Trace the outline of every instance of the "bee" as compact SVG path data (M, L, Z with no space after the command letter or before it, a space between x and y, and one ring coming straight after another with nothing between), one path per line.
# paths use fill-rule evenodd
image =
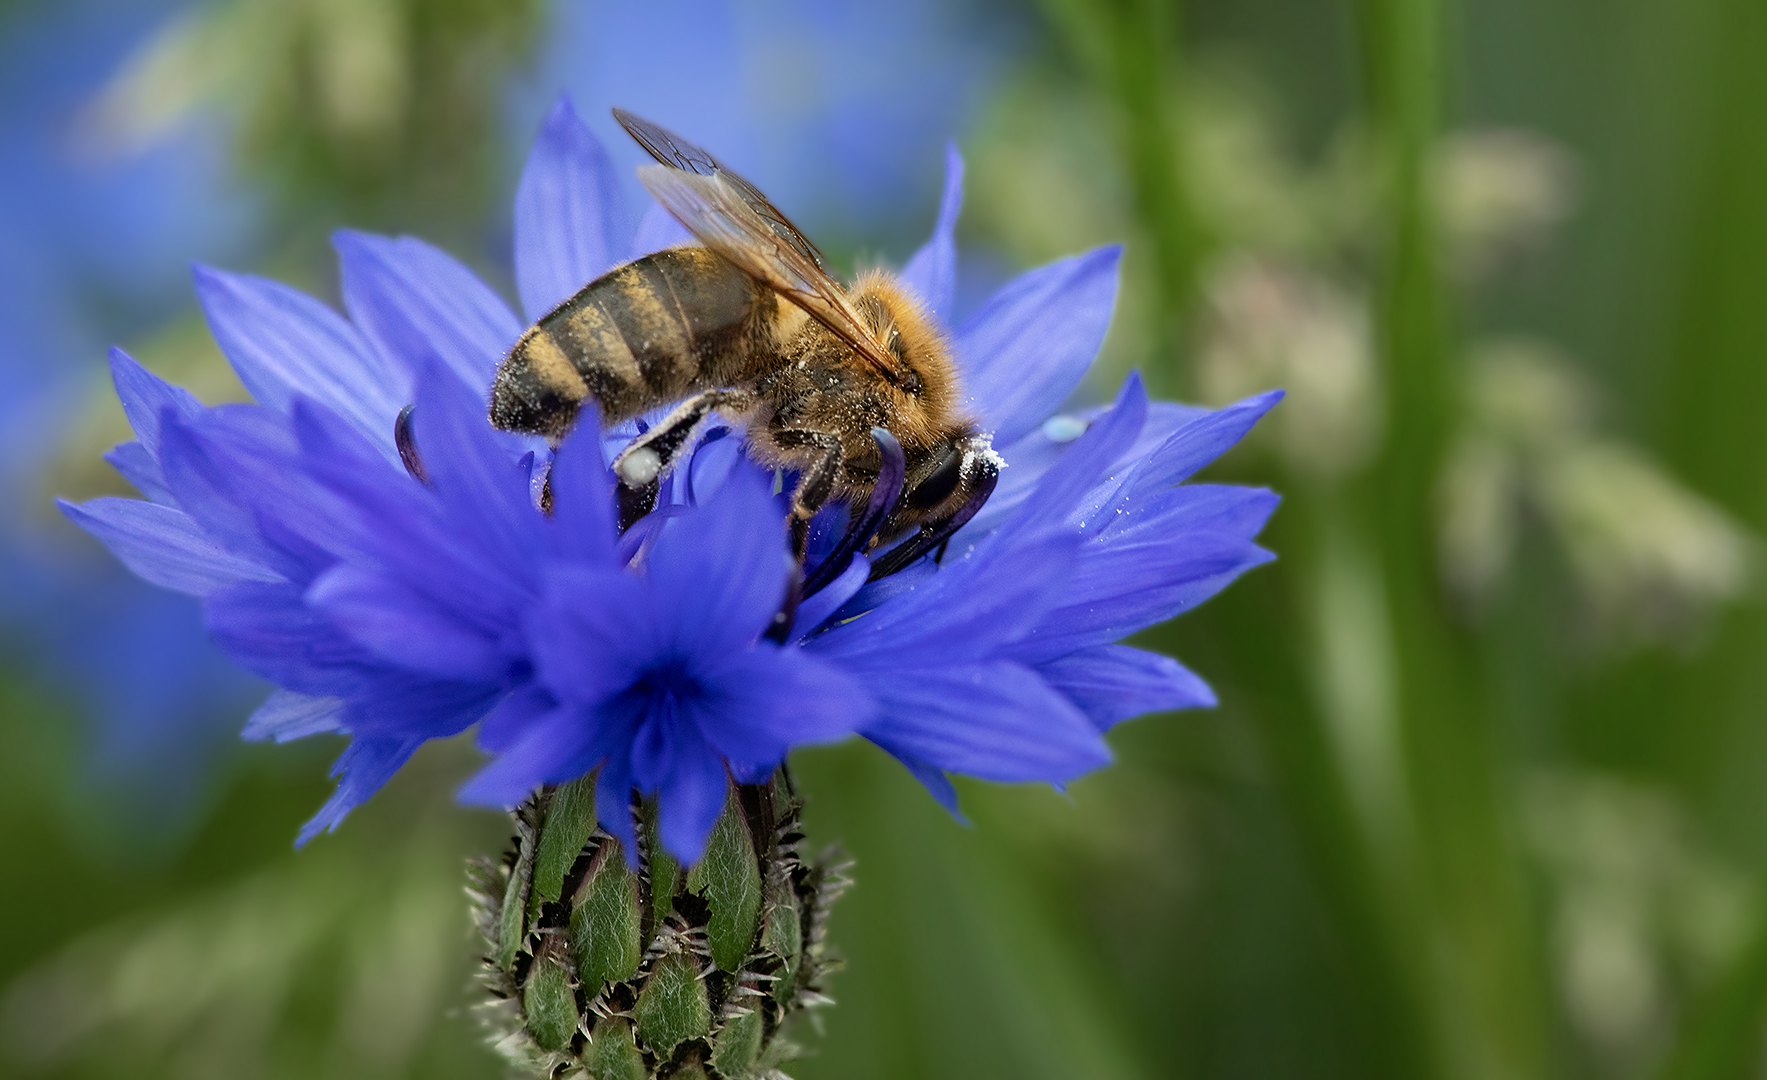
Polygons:
M801 563L810 519L828 502L844 499L858 513L880 488L880 475L900 483L900 497L867 524L873 535L846 538L848 547L878 547L919 530L873 566L873 578L900 568L942 544L980 508L994 488L1000 464L987 435L965 410L950 346L918 297L894 275L870 270L846 288L826 273L821 253L760 191L691 142L617 108L613 116L658 163L637 170L644 187L704 245L670 248L615 268L586 285L522 334L496 373L489 409L493 426L559 441L570 431L583 404L594 401L604 423L617 424L678 401L665 418L626 446L614 459L624 525L653 508L660 481L683 460L701 423L717 413L745 430L751 459L799 475L790 503L793 538Z

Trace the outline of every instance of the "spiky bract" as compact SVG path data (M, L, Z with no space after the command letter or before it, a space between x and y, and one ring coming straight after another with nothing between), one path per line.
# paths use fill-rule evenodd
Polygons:
M498 1051L537 1076L605 1080L782 1078L778 1068L796 1049L780 1030L796 1012L828 1002L821 981L835 966L823 943L827 906L847 884L841 868L804 860L798 802L782 770L767 785L730 785L727 802L699 861L686 870L658 843L654 800L632 804L638 851L630 859L621 842L596 824L593 776L539 791L515 811L516 834L502 861L477 860L468 868L476 921L487 947L481 979L493 999L482 1007Z

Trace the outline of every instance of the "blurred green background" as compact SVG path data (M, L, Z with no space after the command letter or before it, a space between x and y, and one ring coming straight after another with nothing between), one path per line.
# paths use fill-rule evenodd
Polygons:
M853 855L857 885L835 910L833 934L848 963L799 1078L1733 1078L1767 1076L1767 618L1759 579L1767 500L1767 7L1758 0L1188 0L823 4L800 0L679 0L653 5L531 0L10 0L0 8L0 484L6 503L0 595L0 1075L27 1077L495 1077L503 1070L474 1030L462 858L500 846L507 823L449 800L478 757L467 741L433 746L336 834L294 853L293 832L326 796L336 743L237 746L232 735L261 692L206 651L193 607L130 582L48 510L47 497L117 490L97 455L124 435L101 371L113 340L213 402L241 394L206 337L184 271L197 258L335 293L326 236L336 225L424 234L507 286L510 193L545 107L567 90L622 164L638 161L604 117L618 103L683 130L753 177L845 267L902 261L930 230L947 136L968 160L960 301L972 307L1011 272L1103 242L1129 245L1118 313L1092 394L1138 366L1163 395L1217 404L1278 384L1291 396L1212 476L1273 486L1286 498L1265 539L1281 558L1144 643L1179 655L1218 689L1220 709L1137 720L1112 734L1118 764L1067 792L962 784L969 827L949 819L895 763L863 744L798 754L812 835Z

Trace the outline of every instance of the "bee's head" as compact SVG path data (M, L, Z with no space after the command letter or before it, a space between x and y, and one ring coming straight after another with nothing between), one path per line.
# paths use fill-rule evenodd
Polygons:
M895 360L903 376L891 384L897 412L910 430L900 433L925 445L935 442L955 424L961 423L959 404L963 397L949 343L918 297L892 275L878 270L862 274L853 288L854 304L879 343Z

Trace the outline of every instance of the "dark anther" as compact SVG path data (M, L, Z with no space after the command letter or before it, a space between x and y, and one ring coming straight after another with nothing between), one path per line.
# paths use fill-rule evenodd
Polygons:
M788 581L785 598L764 635L766 639L782 645L788 640L792 630L797 610L805 593L803 576L801 570L795 566Z
M904 569L930 551L942 546L981 509L993 492L999 477L998 466L991 457L982 457L980 467L980 475L967 501L955 514L943 520L925 523L915 535L891 550L873 564L867 581L875 581Z
M881 460L879 475L864 511L851 525L837 546L815 569L804 583L803 596L810 596L824 588L846 570L854 553L867 545L900 497L905 474L905 456L898 440L886 429L874 427L871 433L878 446Z
M661 485L654 479L637 490L617 481L614 486L616 490L620 529L622 533L655 509Z
M399 413L395 421L394 429L395 443L403 465L411 476L426 485L430 484L430 477L418 451L412 428L412 419L415 408L415 404L408 404Z

